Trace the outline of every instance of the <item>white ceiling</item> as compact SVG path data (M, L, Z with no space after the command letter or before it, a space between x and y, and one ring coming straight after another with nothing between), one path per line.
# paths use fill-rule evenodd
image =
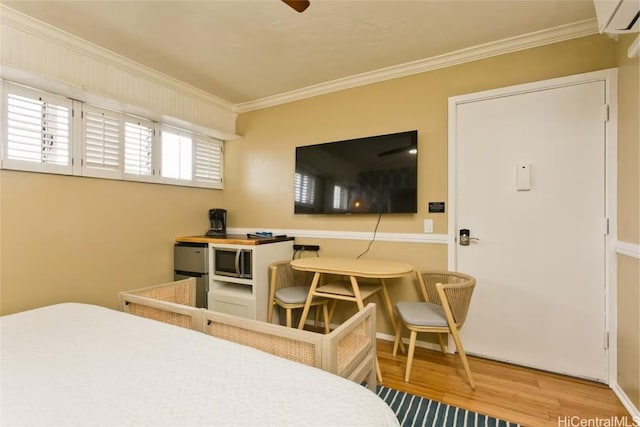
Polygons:
M596 17L592 0L412 0L311 0L311 6L301 15L278 0L142 1L12 1L1 0L3 4L187 83L235 104L256 100L400 64L421 60L455 51Z

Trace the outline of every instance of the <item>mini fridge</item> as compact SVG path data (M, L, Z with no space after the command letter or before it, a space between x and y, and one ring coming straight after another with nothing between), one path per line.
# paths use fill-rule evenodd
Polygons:
M207 308L207 297L209 286L208 261L208 244L204 243L193 243L179 242L174 245L174 280L179 280L193 277L196 278L196 307L201 308Z

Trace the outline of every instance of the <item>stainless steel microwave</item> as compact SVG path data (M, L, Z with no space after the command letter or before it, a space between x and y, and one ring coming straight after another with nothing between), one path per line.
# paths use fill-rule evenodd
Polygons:
M252 251L248 249L220 248L213 247L214 273L216 275L226 276L247 279L252 279Z

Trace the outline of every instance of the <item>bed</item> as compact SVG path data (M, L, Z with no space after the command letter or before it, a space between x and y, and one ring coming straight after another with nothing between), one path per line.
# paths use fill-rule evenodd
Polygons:
M190 323L180 326L97 306L75 303L65 303L0 317L1 356L0 363L0 425L86 426L91 425L225 426L300 425L398 426L398 421L388 405L355 378L348 379L358 368L349 363L338 363L341 351L332 352L325 335L311 333L316 339L312 353L322 355L311 364L292 360L209 334L229 334L233 337L249 337L251 322L201 309L190 310L187 305L156 300L133 292L128 295L139 303L127 302L127 292L120 295L122 304L143 308L145 303L168 305L172 310L185 311ZM281 340L281 330L293 331L276 325L261 324L269 329L266 334L259 329L256 333ZM330 371L338 366L346 370L343 375ZM346 334L341 340L353 341ZM370 372L359 372L368 378ZM152 311L163 308L146 307Z

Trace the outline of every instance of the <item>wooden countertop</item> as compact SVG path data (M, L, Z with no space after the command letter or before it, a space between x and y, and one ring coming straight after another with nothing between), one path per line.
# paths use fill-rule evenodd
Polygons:
M193 236L184 236L176 238L176 242L197 243L216 243L227 244L250 245L258 245L294 240L294 237L259 237L255 238L253 237L249 238L246 234L229 234L225 236L207 236L203 235Z

